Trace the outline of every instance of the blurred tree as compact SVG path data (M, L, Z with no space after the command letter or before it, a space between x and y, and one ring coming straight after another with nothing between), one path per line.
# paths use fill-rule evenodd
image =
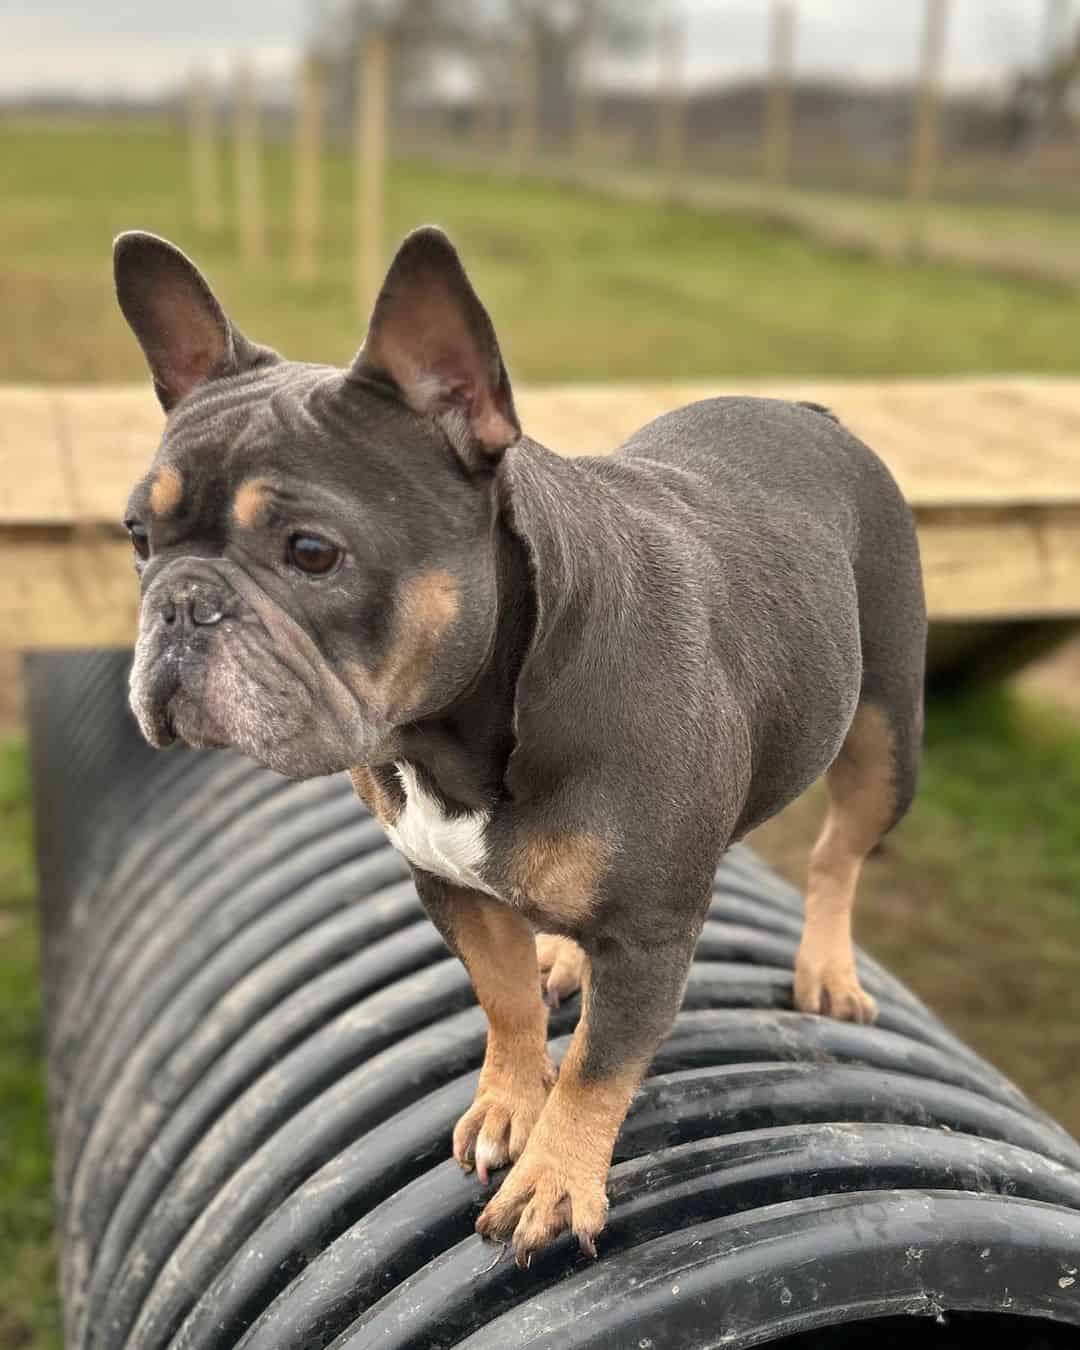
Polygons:
M430 95L435 74L451 65L468 68L475 91L485 95L493 78L509 93L514 80L512 54L527 42L535 60L541 125L548 130L565 129L572 117L575 88L586 51L635 51L648 41L656 5L643 0L345 0L321 7L313 41L336 69L335 92L339 107L348 107L355 95L356 51L368 33L377 29L389 35L395 54L394 96L399 106L420 92Z

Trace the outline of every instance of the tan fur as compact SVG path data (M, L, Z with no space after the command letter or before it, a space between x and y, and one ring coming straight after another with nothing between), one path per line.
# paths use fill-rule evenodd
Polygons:
M605 1078L586 1078L582 1072L588 1043L589 988L586 976L581 1017L560 1071L558 1080L521 1157L477 1221L477 1230L486 1237L513 1241L517 1262L528 1266L533 1253L568 1228L574 1232L584 1250L595 1255L595 1240L607 1218L606 1185L614 1144L631 1099L647 1067L645 1063L633 1064Z
M401 810L401 803L386 791L373 772L369 769L360 767L349 771L355 792L381 824L385 826L393 824Z
M826 774L829 804L824 827L811 855L803 937L796 963L795 997L798 1008L810 1012L829 1012L835 1017L862 1022L872 1021L877 1012L873 999L862 990L856 976L851 919L862 862L890 826L895 809L894 756L893 737L884 714L870 705L861 705L857 711L838 758Z
M232 508L232 518L239 527L250 529L255 527L260 521L267 506L271 485L268 480L260 478L251 478L242 482L235 493Z
M475 1165L481 1179L486 1181L489 1170L519 1157L543 1107L556 1076L546 1051L547 1012L541 1000L533 930L526 920L508 907L476 892L455 888L447 891L452 941L466 967L489 1024L487 1046L474 1103L457 1124L453 1142L455 1159L468 1169Z
M571 939L551 934L538 934L536 939L537 955L542 985L550 1006L554 1007L578 990L582 986L588 961L587 955L579 945Z
M443 570L434 569L417 574L404 584L396 599L396 619L389 647L373 672L354 664L347 672L349 682L362 699L376 712L390 721L401 720L421 705L427 693L435 660L444 637L456 619L460 608L460 597L455 579Z
M153 511L158 517L167 517L173 514L179 506L183 493L183 480L179 471L170 466L164 466L157 472L150 489L150 504Z
M508 887L511 898L559 925L574 927L586 921L596 906L601 883L610 863L613 850L609 842L598 836L584 832L570 832L560 835L532 835L515 845L507 865Z

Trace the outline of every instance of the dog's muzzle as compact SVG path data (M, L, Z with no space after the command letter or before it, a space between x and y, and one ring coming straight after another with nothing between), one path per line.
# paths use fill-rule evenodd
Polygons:
M144 733L153 746L164 747L177 739L173 713L175 700L183 692L196 696L203 680L205 664L217 627L237 609L237 597L228 582L203 560L184 560L164 567L145 591L140 618L140 633L131 680L131 703Z

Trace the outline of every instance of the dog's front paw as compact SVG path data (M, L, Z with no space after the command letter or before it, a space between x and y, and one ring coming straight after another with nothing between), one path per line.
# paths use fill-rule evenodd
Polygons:
M603 1228L607 1217L606 1169L583 1171L560 1159L544 1147L526 1148L478 1219L476 1227L481 1236L489 1240L512 1241L517 1265L528 1267L534 1253L551 1242L563 1231L572 1231L587 1254L596 1257L595 1239Z
M585 968L588 958L580 946L571 939L547 934L539 934L536 939L537 958L541 977L541 986L545 1001L553 1009L557 1009L562 1001L569 997L581 987Z
M853 961L840 960L801 948L796 959L794 993L796 1007L802 1012L830 1016L837 1019L868 1025L875 1021L878 1011L876 1001L861 988Z
M453 1152L456 1160L467 1172L475 1167L480 1182L487 1184L491 1171L519 1158L542 1111L555 1079L555 1069L545 1057L534 1073L492 1076L486 1081L482 1080L473 1104L458 1121L453 1134Z

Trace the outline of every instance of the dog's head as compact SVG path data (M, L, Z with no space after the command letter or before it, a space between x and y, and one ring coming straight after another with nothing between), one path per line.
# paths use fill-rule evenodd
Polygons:
M445 235L425 228L405 239L378 297L363 347L349 370L290 362L246 339L228 319L200 273L179 250L150 234L124 234L114 248L118 300L146 355L157 394L169 417L151 469L131 494L126 517L142 585L140 629L131 683L131 703L147 740L160 747L178 737L196 747L231 746L289 776L306 777L361 765L392 752L395 728L446 707L476 678L492 647L496 619L495 472L500 456L521 434L492 326Z

